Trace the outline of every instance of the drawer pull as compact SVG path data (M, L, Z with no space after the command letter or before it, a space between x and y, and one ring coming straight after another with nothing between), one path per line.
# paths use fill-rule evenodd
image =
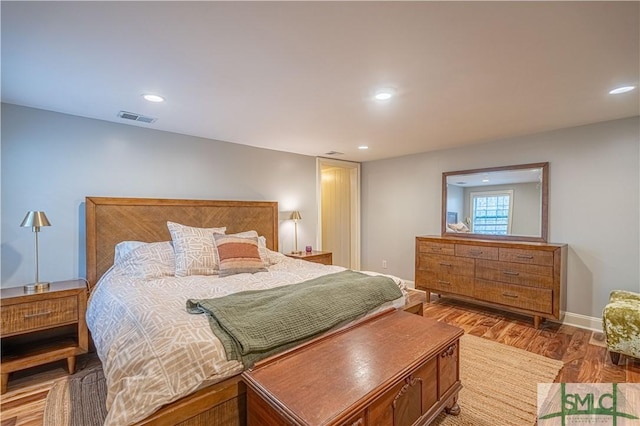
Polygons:
M443 249L440 247L431 247L431 250L434 251L440 251Z
M506 297L513 298L518 298L518 294L506 293L501 294Z
M452 265L453 264L449 263L440 262L439 264L442 266L451 267Z
M469 251L469 254L473 256L478 256L483 254L483 252L481 251Z
M46 312L42 312L31 314L26 314L24 315L24 319L28 319L37 317L50 315L53 312L49 311L44 311Z
M517 255L516 257L520 259L526 259L530 260L534 258L534 256L530 255Z
M511 271L504 271L502 272L506 275L517 276L519 275L519 272Z
M447 281L439 280L436 281L440 284L451 285L451 282Z

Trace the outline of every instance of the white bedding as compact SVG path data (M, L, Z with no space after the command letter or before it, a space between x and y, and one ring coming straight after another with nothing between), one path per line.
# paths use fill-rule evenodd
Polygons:
M268 272L235 275L223 278L215 276L198 276L176 277L171 274L173 263L170 243L154 243L136 248L125 255L104 275L90 296L87 313L87 322L106 376L108 389L107 405L108 413L105 425L129 425L145 418L162 406L193 392L204 384L219 381L241 372L242 364L236 361L227 361L222 345L212 332L206 316L188 314L185 308L186 300L218 297L245 290L265 289L305 281L319 276L342 271L343 267L322 265L289 258L270 250ZM392 306L399 308L405 303L402 297L375 310L372 314ZM392 277L396 282L405 295L405 283L398 278Z

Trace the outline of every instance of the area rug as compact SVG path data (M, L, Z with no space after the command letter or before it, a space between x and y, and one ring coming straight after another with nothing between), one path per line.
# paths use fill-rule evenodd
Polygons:
M537 383L552 383L563 365L561 361L554 360L519 349L470 335L465 335L461 338L460 349L460 372L463 388L459 395L460 414L456 416L441 414L431 425L446 426L512 426L534 425L536 421ZM106 397L106 383L100 367L94 367L75 374L53 386L45 402L44 426L101 426L107 413L104 404Z
M460 349L460 376L463 387L459 394L458 403L461 409L460 414L456 416L441 414L432 425L447 426L534 426L537 420L537 383L553 383L563 365L562 361L554 360L516 348L469 335L465 335L461 338Z
M43 426L103 426L107 412L105 404L107 391L106 382L102 368L98 365L81 371L63 380L56 382L52 387L47 396L43 416Z

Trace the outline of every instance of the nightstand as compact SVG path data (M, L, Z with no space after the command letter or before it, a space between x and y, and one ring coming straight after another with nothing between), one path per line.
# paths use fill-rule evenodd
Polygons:
M75 372L76 356L88 352L88 331L85 318L88 290L85 280L51 282L48 292L25 294L22 286L2 289L0 303L2 309L0 335L2 346L2 352L0 364L1 374L1 386L0 393L5 393L7 389L9 373L67 358L67 365L70 375Z
M289 257L308 261L328 265L332 265L332 252L314 251L309 253L304 251L299 254L286 253L288 254L284 254Z

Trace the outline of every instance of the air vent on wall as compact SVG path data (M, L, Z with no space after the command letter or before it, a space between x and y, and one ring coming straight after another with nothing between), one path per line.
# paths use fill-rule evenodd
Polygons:
M328 151L330 152L326 152L325 155L330 156L335 156L344 155L344 153L335 151Z
M151 123L156 122L157 118L150 117L135 113L123 111L118 112L118 117L129 120L137 121L147 123Z

